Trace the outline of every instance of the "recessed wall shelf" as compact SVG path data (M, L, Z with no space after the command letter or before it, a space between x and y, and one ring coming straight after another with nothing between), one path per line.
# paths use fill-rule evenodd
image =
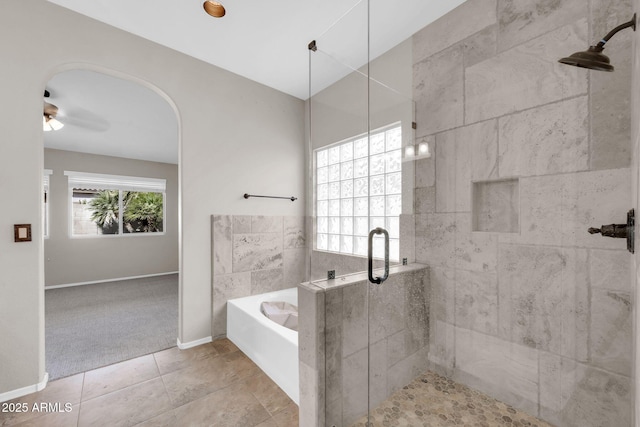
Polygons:
M488 232L519 233L519 181L516 177L515 179L509 179L490 181L474 182L472 188L472 231Z

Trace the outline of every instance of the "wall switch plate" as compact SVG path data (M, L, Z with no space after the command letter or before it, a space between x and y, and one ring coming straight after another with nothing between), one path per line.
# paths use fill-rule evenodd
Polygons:
M27 242L32 241L31 228L31 224L14 224L14 242Z

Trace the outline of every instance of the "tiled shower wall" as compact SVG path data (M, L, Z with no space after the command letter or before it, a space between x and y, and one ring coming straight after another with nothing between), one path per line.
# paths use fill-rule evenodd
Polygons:
M381 285L370 284L365 273L302 284L299 288L299 307L301 314L299 331L301 392L300 397L301 425L346 427L367 413L368 402L373 408L425 371L428 367L429 333L429 295L430 291L428 270L424 265L391 266L389 278Z
M226 336L226 301L231 299L296 287L305 280L305 269L306 261L305 218L301 216L268 216L212 215L212 285L213 305L212 332L214 338Z
M630 279L630 258L625 241L587 234L588 227L624 222L631 205L630 141L631 31L618 33L605 49L616 69L614 73L595 72L559 64L557 59L585 49L617 25L631 19L630 1L593 0L470 0L413 36L417 138L431 143L433 157L416 162L415 215L415 261L431 267L430 362L440 372L560 426L627 426L631 425L632 307ZM473 196L473 188L492 191Z

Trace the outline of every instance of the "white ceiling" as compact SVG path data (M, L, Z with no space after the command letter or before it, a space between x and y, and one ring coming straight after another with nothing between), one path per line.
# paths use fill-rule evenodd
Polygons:
M227 13L223 18L212 18L203 11L203 0L91 0L48 0L54 3L126 31L161 44L301 99L308 99L308 42L318 38L351 9L356 5L356 21L366 24L366 0L218 0L225 6ZM372 57L376 57L407 38L420 29L465 1L463 0L369 0L372 26L371 37ZM364 36L364 26L338 25L331 38L348 46L350 41ZM354 48L361 52L367 44L360 44ZM356 68L364 64L360 61L351 65ZM349 53L348 57L357 57Z
M367 62L367 0L221 0L228 13L221 19L212 18L203 11L203 0L47 0L56 4L168 47L304 100L309 97L309 42L317 39L319 47L314 68L312 92L316 93ZM178 164L178 134L176 117L170 106L154 92L137 84L90 71L74 70L55 75L47 86L51 93L49 101L59 107L58 119L66 125L63 129L44 133L45 147L72 151ZM420 29L459 5L466 0L369 0L371 60L407 39ZM344 65L335 65L335 59Z
M72 70L57 74L45 85L51 96L45 101L55 105L59 108L57 119L64 124L63 128L57 131L44 132L44 146L48 148L135 159L178 164L178 127L176 115L168 103L152 90L133 82L86 70Z

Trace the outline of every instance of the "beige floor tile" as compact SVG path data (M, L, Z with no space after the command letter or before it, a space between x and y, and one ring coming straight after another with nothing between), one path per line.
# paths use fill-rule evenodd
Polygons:
M225 338L221 339L219 339L214 341L211 343L217 350L219 354L231 353L234 352L239 351L238 347L233 344L229 339Z
M276 423L278 427L298 427L299 423L299 407L295 403L291 402L287 407L273 415L273 419Z
M165 389L161 378L155 378L87 401L83 401L81 405L78 426L81 427L85 426L98 427L104 426L108 427L131 426L152 418L165 412L172 406Z
M16 427L75 427L77 426L79 411L79 403L71 407L70 411L66 412L63 406L60 412L53 412L44 414L38 417L20 424Z
M187 367L194 361L209 357L215 356L219 354L217 347L212 342L184 350L175 347L153 354L161 375Z
M82 402L86 401L108 393L116 391L124 388L159 376L159 372L156 365L153 355L148 355L89 371L85 373L84 387L82 393Z
M63 405L67 403L76 404L80 402L84 374L78 374L65 378L56 380L48 383L44 390L11 400L7 403L19 403L26 404L27 412L22 412L0 413L0 427L13 426L43 416L43 413L32 411L34 403L57 403Z
M178 426L176 417L172 409L169 411L164 413L151 419L136 425L135 427L174 427Z
M175 409L178 425L183 426L202 426L223 427L232 426L253 427L269 419L270 415L243 384L235 384Z
M193 362L191 366L178 371L172 372L163 376L163 380L172 402L177 407L228 386L247 377L258 374L259 370L245 355L238 351L216 357L204 359Z
M274 418L270 418L265 421L255 426L256 427L278 427L278 426L274 420L272 419Z
M278 386L278 385L265 374L263 372L259 372L258 374L245 379L244 383L251 392L256 398L265 408L272 415L288 406L293 401Z

